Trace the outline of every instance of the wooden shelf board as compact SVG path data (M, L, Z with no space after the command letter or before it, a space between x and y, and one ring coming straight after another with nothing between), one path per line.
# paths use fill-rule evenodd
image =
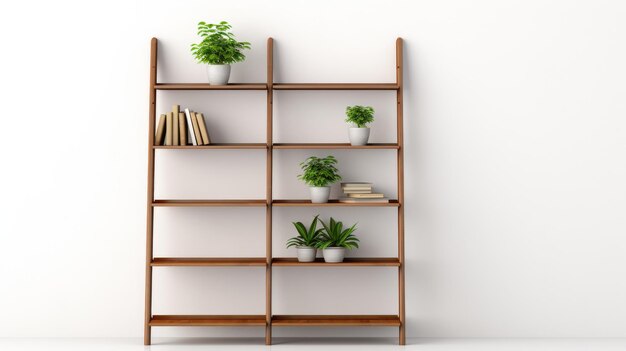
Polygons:
M244 207L257 206L261 207L266 206L266 199L250 200L242 200L236 199L238 200L154 200L152 205L156 207L227 207Z
M298 262L297 258L273 258L272 263L273 266L318 266L322 267L327 266L337 266L341 267L358 266L393 266L397 267L400 266L399 259L394 257L374 258L360 258L354 257L352 258L345 258L343 262L339 263L328 263L324 262L323 258L318 258L313 262Z
M150 320L149 325L152 326L265 326L266 324L265 315L154 315Z
M395 315L274 315L272 318L272 326L396 326L400 326L400 321L399 316Z
M389 203L342 203L337 200L330 200L326 203L313 203L309 200L273 200L273 206L298 206L313 207L336 206L343 206L366 207L398 207L399 205L398 200L389 200Z
M348 143L275 143L272 148L279 149L399 149L399 145L394 143L375 143L366 145L358 146L353 146Z
M151 266L266 266L266 257L254 258L245 258L243 257L239 258L235 257L211 258L201 258L193 257L185 258L179 257L175 258L171 257L160 257L152 259Z
M399 85L395 83L273 83L273 90L399 90Z
M267 84L263 83L237 83L225 85L210 85L207 83L158 83L155 85L155 89L160 90L267 90Z
M193 146L195 145L179 145L175 146L157 145L153 146L154 149L192 149L196 150L203 149L267 149L267 144L263 143L218 143L214 144Z
M394 83L273 83L273 90L399 90L399 85ZM264 83L236 83L225 85L210 85L206 83L158 83L154 86L156 90L267 90L268 86Z

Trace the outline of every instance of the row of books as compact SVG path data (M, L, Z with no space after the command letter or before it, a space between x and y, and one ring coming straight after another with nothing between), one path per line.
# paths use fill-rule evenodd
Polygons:
M388 203L389 199L384 197L384 193L373 193L373 184L365 182L348 182L346 183L341 183L342 190L345 196L344 197L340 197L338 201L344 203Z
M202 113L194 112L187 108L181 113L179 105L173 105L172 111L165 114L161 114L159 119L155 137L155 145L165 145L169 146L188 145L209 145L210 141L204 117Z

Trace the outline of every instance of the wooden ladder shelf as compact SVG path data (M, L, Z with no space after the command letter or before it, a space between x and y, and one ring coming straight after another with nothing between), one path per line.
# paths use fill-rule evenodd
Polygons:
M144 345L151 345L151 328L158 326L258 326L265 327L265 339L267 346L272 344L272 328L282 326L376 326L397 327L399 331L399 344L404 345L406 337L405 308L404 233L404 174L403 134L403 42L401 38L396 39L396 83L273 83L273 38L267 39L267 83L232 84L221 86L196 83L157 83L157 58L158 40L152 37L151 44L150 67L147 205ZM293 258L272 257L272 210L274 206L313 206L397 207L398 241L397 257L381 258L347 258L344 262L330 264L320 261L301 263ZM301 143L289 144L273 142L273 90L396 90L397 112L397 143L371 144L363 146L353 146L343 143ZM274 149L386 149L397 150L397 199L386 203L340 203L335 200L325 204L313 204L308 200L290 200L272 199L272 168ZM272 270L274 266L310 267L398 267L398 315L272 315ZM155 146L156 100L158 90L266 90L267 102L266 143L227 143L202 146ZM202 207L246 207L251 206L266 207L266 257L200 258L153 257L153 240L154 208L163 206ZM232 200L210 199L205 200L155 199L154 195L155 149L266 149L266 199ZM265 315L152 315L153 268L169 266L265 266L266 282L266 304Z

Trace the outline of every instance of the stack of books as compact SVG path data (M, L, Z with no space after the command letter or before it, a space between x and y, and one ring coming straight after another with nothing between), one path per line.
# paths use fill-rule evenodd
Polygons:
M181 113L179 105L173 105L172 111L165 114L161 114L159 119L154 142L157 145L177 146L180 145L209 145L210 141L203 114L191 111L187 108Z
M388 203L389 199L384 197L384 194L380 193L373 193L373 184L364 182L349 182L347 183L341 183L341 186L344 193L345 197L339 198L339 202L346 203Z

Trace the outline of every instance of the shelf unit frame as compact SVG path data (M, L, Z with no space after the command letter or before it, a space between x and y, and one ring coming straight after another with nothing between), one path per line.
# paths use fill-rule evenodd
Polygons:
M151 39L149 91L148 157L145 289L144 344L151 345L151 328L158 326L265 326L265 344L272 345L272 328L283 326L375 326L398 327L399 345L404 345L406 341L404 225L404 156L403 115L403 42L401 38L396 39L396 83L273 83L273 38L267 39L267 81L263 83L242 83L219 86L200 83L157 83L157 67L158 39ZM293 258L272 257L272 212L274 207L301 206L397 207L398 239L397 257L359 258L348 258L342 263L327 264L319 260L308 263L302 263ZM363 146L354 146L344 143L273 143L273 94L274 90L396 90L397 139L395 143L376 143ZM273 154L275 149L349 149L353 150L382 149L397 150L397 200L392 200L388 203L341 203L334 201L324 204L313 204L308 200L274 199L272 194ZM279 267L386 267L398 267L398 315L272 315L272 271L274 266ZM224 143L201 146L158 146L154 145L156 117L156 99L158 90L256 90L265 91L267 100L266 143ZM154 207L250 207L266 207L266 257L153 257ZM238 149L266 149L266 199L235 200L223 199L198 200L182 199L154 199L154 186L155 158L157 149L171 150L190 149L201 150ZM266 284L265 315L152 315L152 271L154 267L174 267L221 267L226 266L265 267Z

